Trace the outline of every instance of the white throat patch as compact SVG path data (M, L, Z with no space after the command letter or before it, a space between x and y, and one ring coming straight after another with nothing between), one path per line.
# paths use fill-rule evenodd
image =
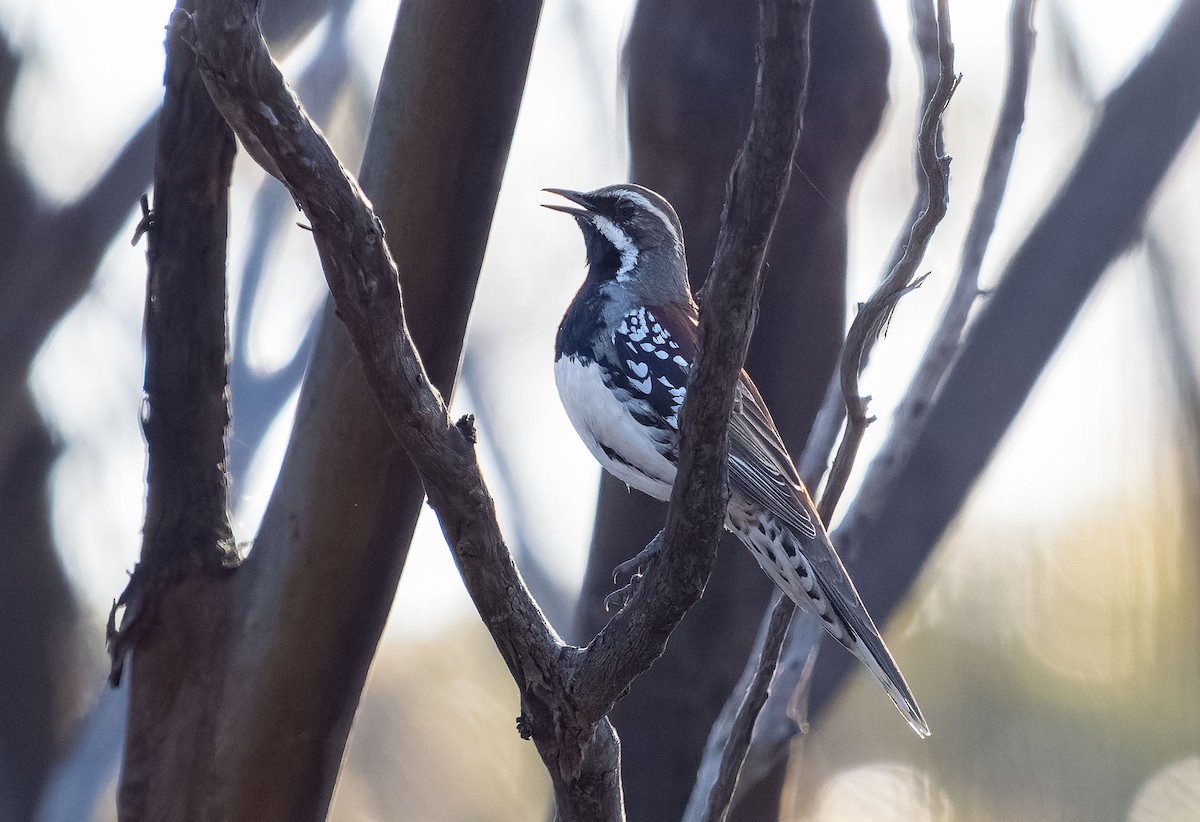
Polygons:
M591 222L597 229L616 249L620 256L621 264L615 275L616 282L628 282L631 278L629 274L637 264L638 258L638 250L632 239L613 222L605 217L597 215L590 215Z

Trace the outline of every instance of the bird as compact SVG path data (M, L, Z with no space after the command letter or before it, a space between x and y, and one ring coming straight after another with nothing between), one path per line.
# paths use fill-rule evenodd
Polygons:
M697 355L699 310L689 284L682 225L672 205L657 192L628 182L584 192L555 188L543 189L570 202L543 204L573 217L584 237L587 268L585 279L563 316L555 338L555 381L568 418L588 450L608 473L628 486L661 501L669 500L676 474L681 410L686 398L689 371ZM912 727L923 738L930 728L833 546L762 397L747 373L741 370L729 427L728 473L730 493L724 524L749 550L761 568L799 608L815 615L829 634L867 667Z

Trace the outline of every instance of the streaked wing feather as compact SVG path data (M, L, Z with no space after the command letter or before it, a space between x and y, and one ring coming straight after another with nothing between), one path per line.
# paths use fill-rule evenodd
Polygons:
M772 511L798 533L811 539L817 537L816 518L812 502L798 475L784 444L757 389L743 370L738 386L730 427L730 454L729 473L731 485L748 498Z

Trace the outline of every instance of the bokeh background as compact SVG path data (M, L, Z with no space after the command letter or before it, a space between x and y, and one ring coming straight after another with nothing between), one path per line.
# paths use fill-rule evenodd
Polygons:
M802 820L1200 820L1200 422L1185 397L1200 351L1200 151L1194 135L1158 193L1141 241L1109 269L886 635L936 730L931 741L916 740L860 671L808 736L786 784L784 818ZM548 0L481 278L455 406L478 416L483 466L519 561L556 626L568 620L586 560L599 471L568 425L553 388L551 357L556 324L584 273L577 231L539 205L545 185L585 189L628 178L619 52L632 1ZM130 207L122 218L87 291L41 344L28 380L57 450L48 485L53 543L67 581L68 675L50 683L56 718L41 734L52 757L40 768L0 729L0 813L48 820L113 819L122 694L104 689L103 622L137 557L144 497L140 326L145 273L144 250L128 243L139 213ZM515 734L516 691L469 603L434 520L425 512L355 726L331 815L334 820L523 820L545 818L549 787L534 749ZM9 51L6 153L33 195L28 214L54 213L90 192L161 98L163 30L172 2L131 0L118 4L0 0L0 30ZM235 171L230 259L233 425L231 459L238 539L252 539L282 457L314 319L326 291L312 246L284 192L242 154ZM1098 100L1135 65L1174 8L1171 1L1043 0L1026 124L983 277L988 285L1060 184L1094 121ZM930 280L902 303L864 379L879 421L868 434L859 474L880 442L946 294L973 204L1006 72L1006 3L952 3L958 68L965 76L946 117L946 150L954 157L950 211L924 262ZM889 111L852 197L849 299L864 299L878 276L913 196L911 149L919 83L905 4L883 0L879 7L892 48ZM351 169L356 166L396 7L385 0L356 0L289 47L283 66ZM12 716L29 696L7 684L0 699ZM79 239L68 233L51 240L68 248Z

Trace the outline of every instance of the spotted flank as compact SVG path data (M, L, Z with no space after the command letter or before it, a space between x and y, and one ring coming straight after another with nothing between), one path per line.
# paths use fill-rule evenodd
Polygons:
M828 544L823 532L819 539L801 539L772 513L734 498L731 502L726 525L749 549L760 566L780 589L801 609L820 619L823 628L867 667L915 731L923 737L929 735L929 729L914 698L839 560Z

